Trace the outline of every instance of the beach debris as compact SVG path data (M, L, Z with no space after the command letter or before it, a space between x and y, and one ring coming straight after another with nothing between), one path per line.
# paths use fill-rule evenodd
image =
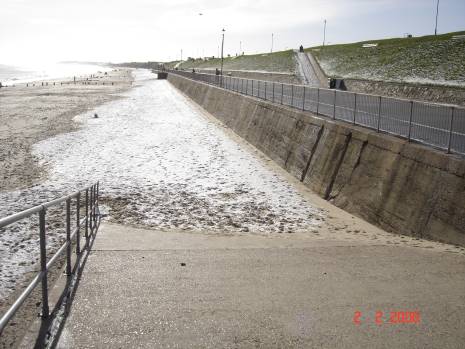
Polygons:
M181 261L181 266L186 266L186 263L182 262Z
M99 117L97 113L94 113L94 118L98 118Z

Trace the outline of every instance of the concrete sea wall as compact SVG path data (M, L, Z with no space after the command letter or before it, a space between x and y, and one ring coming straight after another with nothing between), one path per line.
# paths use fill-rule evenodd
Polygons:
M184 78L170 73L168 79L172 84L246 140L266 154L282 167L314 191L337 206L389 231L403 234L432 239L465 246L465 160L456 156L448 155L420 145L413 144L401 139L344 123L321 118L308 112L303 112Z

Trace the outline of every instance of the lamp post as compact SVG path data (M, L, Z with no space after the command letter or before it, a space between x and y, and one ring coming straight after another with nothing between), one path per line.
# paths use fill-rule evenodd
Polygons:
M327 22L325 18L324 23L324 32L323 43L323 47L325 46L326 30L326 24Z
M437 28L438 20L439 4L439 0L437 0L436 14L435 25L435 37L437 34Z
M271 36L271 53L273 53L273 49L274 37L274 33L272 33Z
M221 54L221 66L220 75L223 75L223 63L224 59L223 55L224 47L224 36L225 30L223 27L222 32L222 37Z

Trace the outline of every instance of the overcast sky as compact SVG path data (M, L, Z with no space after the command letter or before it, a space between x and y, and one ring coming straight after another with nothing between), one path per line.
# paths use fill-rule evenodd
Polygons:
M247 54L270 51L272 33L274 33L274 51L295 48L302 44L306 47L321 44L323 37L323 20L327 18L327 42L339 43L397 36L402 36L406 33L421 35L434 34L434 23L437 0L245 0L172 0L166 1L142 0L0 0L0 63L21 64L32 61L55 61L70 60L112 62L180 59L181 48L184 56L216 56L221 42L221 29L225 28L225 55L239 53L241 41L243 51ZM440 0L438 31L442 33L452 31L465 30L465 0Z

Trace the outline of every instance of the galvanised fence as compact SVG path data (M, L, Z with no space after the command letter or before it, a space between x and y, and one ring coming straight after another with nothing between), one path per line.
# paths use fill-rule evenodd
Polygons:
M30 283L6 312L0 318L0 336L7 325L38 285L41 284L41 304L42 308L41 317L43 321L47 321L58 309L50 310L49 303L49 290L48 275L51 267L57 263L62 255L66 256L66 267L65 272L68 278L63 294L67 294L71 286L70 279L78 274L80 267L80 261L84 251L88 251L100 225L99 196L99 182L72 194L31 208L4 218L0 219L0 229L7 227L30 217L38 215L38 221L40 260L40 269ZM48 261L47 256L51 254L47 247L47 211L53 208L63 208L64 205L65 217L64 223L66 234L66 240ZM73 266L72 257L73 244L75 248L75 261ZM81 238L84 237L83 245L81 245ZM71 211L74 206L74 212Z
M236 92L307 111L333 119L343 121L405 138L411 141L416 141L451 152L465 155L465 108L440 104L429 103L367 94L363 94L331 89L318 88L301 85L294 85L275 82L216 75L173 70L169 73L177 74L191 79L206 82Z

